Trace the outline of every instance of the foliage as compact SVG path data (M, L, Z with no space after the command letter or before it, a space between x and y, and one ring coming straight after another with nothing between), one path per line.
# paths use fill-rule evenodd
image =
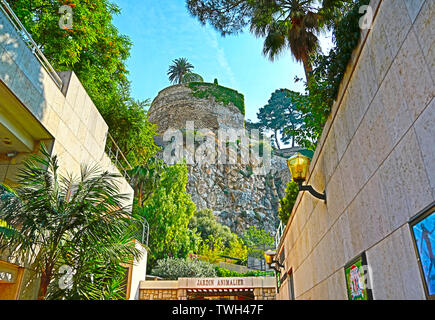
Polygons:
M249 247L270 247L274 245L274 239L268 232L263 229L260 229L255 226L251 226L251 227L247 229L242 233L241 237L245 244Z
M241 239L237 238L230 242L228 246L225 246L221 238L210 235L207 239L202 242L199 248L198 252L201 259L213 264L214 264L222 260L222 256L228 256L233 258L240 259L242 263L246 263L247 259L247 255L248 251L246 246Z
M149 158L155 155L158 149L154 142L153 138L156 134L157 126L148 121L148 114L147 109L149 106L149 101L138 101L131 98L128 89L125 89L122 94L116 97L117 102L106 107L100 111L110 129L110 133L118 146L121 150L131 166L140 166L145 164Z
M197 259L171 258L165 258L157 261L156 267L152 270L152 274L163 278L167 280L178 280L178 278L199 278L216 277L216 272L214 266L209 263Z
M292 132L297 130L300 125L302 124L303 120L300 115L300 112L295 108L294 103L290 95L291 91L287 89L280 89L273 92L268 102L268 104L261 108L257 114L257 118L259 119L259 126L266 130L270 130L274 133L273 137L275 141L277 148L280 149L279 138L279 133L283 133L281 140L288 143L291 139L293 148L295 144L295 140L292 136Z
M196 231L200 236L203 240L207 240L210 235L212 235L217 238L221 239L225 246L229 246L230 242L236 240L237 236L233 233L231 231L229 227L219 223L213 213L210 209L204 209L196 212L192 218L189 223L189 228Z
M155 146L152 137L155 128L148 122L145 107L149 105L147 101L136 101L130 97L130 84L127 79L126 61L130 55L131 41L127 36L120 34L112 22L113 17L120 13L120 9L109 0L92 1L88 0L72 0L68 1L50 0L8 0L11 7L49 61L57 71L74 71L92 100L109 126L109 132L116 140L121 150L125 154L132 165L139 165L155 152ZM59 12L59 7L65 3L73 8L73 24L72 29L60 29L59 20L63 17Z
M274 271L249 271L245 273L241 273L234 271L218 267L215 267L216 271L216 276L219 277L261 277L274 276Z
M193 96L199 98L203 99L207 99L213 96L217 102L221 102L227 105L231 102L238 108L243 115L245 115L245 109L244 96L235 90L228 88L215 84L208 83L202 82L191 82L188 86L193 92Z
M279 217L282 222L286 225L288 222L290 217L298 195L299 193L299 188L298 184L292 181L290 182L289 182L285 191L286 193L285 197L280 201L281 207L279 210Z
M201 75L195 73L189 72L183 76L182 83L199 82L204 82L204 80Z
M224 35L242 32L245 27L249 26L252 33L257 36L265 38L263 52L272 60L284 50L289 48L296 60L303 62L307 77L311 69L309 55L316 52L319 41L317 37L320 31L329 25L334 15L346 1L336 0L326 0L322 1L310 0L292 0L257 1L249 0L244 1L222 0L187 0L187 6L192 15L197 17L203 25L208 22Z
M140 256L139 252L131 241L136 230L135 221L122 204L128 197L120 193L116 183L119 176L106 172L102 172L96 167L83 167L79 177L61 175L58 171L57 156L51 157L43 146L42 156L35 155L24 162L24 166L17 178L19 185L14 195L3 188L0 206L0 218L7 223L14 232L0 232L0 249L19 260L31 262L32 266L40 280L38 299L69 297L73 296L82 299L97 297L101 299L121 298L122 287L117 269L120 263L127 263ZM64 291L60 292L56 281L59 277L59 269L61 265L70 265L75 271L72 288L69 292ZM87 276L90 272L95 273L104 272L108 276L95 278L92 284ZM97 264L102 260L105 264Z
M319 55L314 59L314 68L306 94L291 93L291 97L295 105L297 110L301 112L304 122L301 128L297 130L288 129L289 133L293 134L299 145L311 150L314 150L321 135L326 121L333 104L336 99L340 85L354 49L357 45L360 38L359 20L361 16L359 9L361 5L368 4L369 0L357 1L352 7L346 7L343 14L333 22L332 26L333 30L333 38L335 46L327 56Z
M359 26L359 21L362 15L359 11L360 7L369 4L370 0L359 0L350 7L345 10L343 15L336 19L332 25L334 48L331 49L328 55L318 55L314 60L315 67L313 73L315 80L318 84L316 88L313 88L313 94L319 94L326 105L332 106L333 102L337 98L338 90L351 57L354 50L360 40L361 30Z
M187 168L185 164L178 164L166 167L161 174L158 189L154 190L153 194L144 207L135 207L135 215L145 217L150 226L149 241L150 252L149 253L149 262L151 267L157 260L168 257L185 257L189 252L196 251L200 240L198 235L187 227L197 208L186 192L187 176Z
M175 84L179 84L183 83L183 79L186 74L191 73L191 71L194 67L193 65L188 62L186 58L179 58L174 60L170 66L168 71L167 74L171 83Z
M137 200L137 205L142 208L143 208L152 197L154 195L155 191L159 189L161 178L163 171L167 169L167 165L161 160L155 157L148 159L147 163L143 166L137 166L128 172L131 178L130 183L134 190L135 196Z

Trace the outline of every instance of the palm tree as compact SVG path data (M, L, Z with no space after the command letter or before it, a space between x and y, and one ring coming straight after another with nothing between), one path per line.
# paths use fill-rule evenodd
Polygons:
M139 207L143 207L147 200L150 199L154 192L154 191L158 189L158 185L160 181L162 171L165 167L163 161L155 157L149 159L145 166L137 166L128 172L131 177L130 183L135 192L135 196L137 199L137 203Z
M168 71L167 73L169 77L170 82L174 84L181 84L184 76L186 73L190 73L194 67L193 65L188 62L186 58L178 58L180 59L175 59L170 66Z
M272 61L288 47L296 61L304 63L303 64L307 82L312 71L312 66L309 57L319 49L319 40L317 35L321 30L324 25L324 18L313 6L313 0L288 0L285 7L275 8L268 10L260 6L254 12L251 24L251 32L258 37L265 37L263 53Z
M19 186L14 193L4 188L0 188L0 219L6 223L9 228L0 228L0 254L6 254L22 263L30 263L40 281L38 299L72 297L79 299L107 299L122 298L121 280L122 274L121 263L131 263L133 259L138 259L140 255L133 242L133 234L137 232L137 225L127 209L122 204L128 197L119 193L117 183L119 175L101 171L96 167L83 167L78 178L68 175L60 175L56 156L51 157L43 146L41 156L35 155L26 161L18 177ZM75 270L73 281L69 291L62 291L58 283L63 264ZM94 279L89 279L90 272L95 275Z

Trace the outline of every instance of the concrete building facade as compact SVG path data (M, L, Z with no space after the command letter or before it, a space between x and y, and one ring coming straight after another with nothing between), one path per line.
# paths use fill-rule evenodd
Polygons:
M352 57L338 95L311 163L308 183L320 191L326 190L327 203L316 199L306 192L299 194L289 222L282 236L276 253L285 266L281 270L282 282L276 299L350 299L353 283L345 271L360 258L366 267L364 279L373 299L433 299L435 265L432 248L435 241L432 226L435 195L435 36L435 1L377 0L370 3L375 15L371 30L362 30L362 38ZM426 226L415 225L419 221L425 221Z

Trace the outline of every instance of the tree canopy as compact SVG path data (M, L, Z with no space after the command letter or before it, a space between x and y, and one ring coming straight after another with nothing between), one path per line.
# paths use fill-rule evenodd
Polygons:
M272 60L285 50L289 48L295 60L303 62L307 80L312 69L309 56L316 52L319 43L318 36L319 32L329 26L343 4L351 0L265 0L187 0L187 6L191 14L196 17L204 24L208 22L224 36L228 34L235 34L243 31L245 27L249 26L250 30L254 35L265 38L263 52L267 56Z
M280 89L272 93L267 105L261 108L257 114L259 121L259 126L266 130L271 130L273 133L273 137L277 148L280 149L280 139L279 135L282 134L281 140L284 142L288 142L292 139L292 146L295 147L295 140L293 137L293 132L296 131L303 122L300 111L296 109L291 96L292 91L285 89Z
M147 101L137 101L130 97L130 83L127 78L126 60L129 56L132 43L128 37L119 33L118 29L113 24L113 17L121 12L119 7L108 0L91 1L87 0L76 0L63 2L72 8L73 16L73 23L70 29L60 28L59 21L63 14L58 12L62 3L58 0L8 0L11 7L49 61L57 71L74 70L87 92L109 126L109 132L115 139L122 151L133 166L143 163L149 156L154 154L156 150L153 139L155 127L148 123L146 109L149 105Z

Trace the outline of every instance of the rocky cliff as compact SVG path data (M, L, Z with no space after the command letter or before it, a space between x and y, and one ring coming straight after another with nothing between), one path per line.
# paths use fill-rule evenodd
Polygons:
M211 209L220 222L230 227L233 232L240 233L250 226L255 226L265 229L273 236L279 222L278 213L279 201L285 194L285 188L290 178L286 164L286 159L278 156L272 156L270 172L260 175L256 173L262 160L254 156L247 162L237 161L236 164L198 163L188 164L189 176L187 189L198 209ZM198 98L194 91L186 85L178 85L163 89L154 100L150 109L150 121L159 126L156 142L165 148L162 136L167 129L186 130L186 121L194 121L195 130L207 128L210 135L214 135L214 139L219 143L217 133L220 128L226 130L233 129L244 130L244 117L239 108L231 102L221 102L219 96L210 95L205 98ZM192 156L186 150L186 157ZM238 150L238 160L240 160L240 150Z

